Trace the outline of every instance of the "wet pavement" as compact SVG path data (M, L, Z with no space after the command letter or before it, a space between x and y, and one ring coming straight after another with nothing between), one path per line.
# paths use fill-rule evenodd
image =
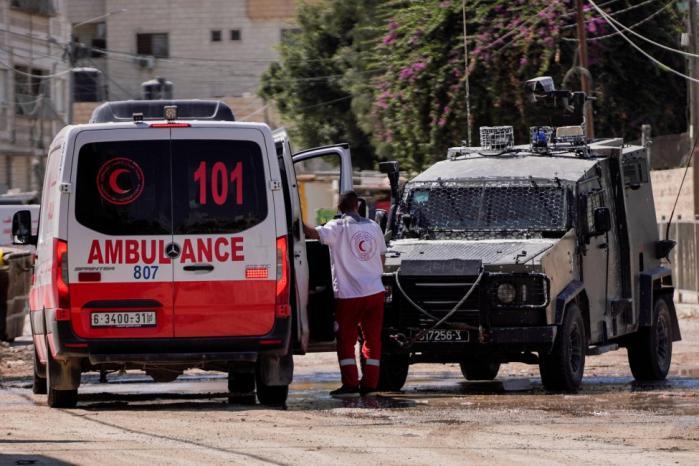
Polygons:
M229 403L225 374L189 371L172 383L154 383L148 376L137 372L108 374L108 383L99 383L98 373L84 374L76 410L52 410L45 405L45 397L32 395L29 374L18 372L0 378L0 464L116 464L125 462L161 464L217 464L338 464L372 462L380 464L440 464L530 462L534 456L542 464L578 463L585 464L699 464L699 320L683 320L684 341L676 345L669 380L657 383L636 383L630 375L624 350L588 358L583 386L578 394L549 394L542 388L536 366L505 364L495 382L465 382L457 365L413 365L404 391L338 401L327 394L340 384L334 355L326 353L297 357L295 377L286 410Z

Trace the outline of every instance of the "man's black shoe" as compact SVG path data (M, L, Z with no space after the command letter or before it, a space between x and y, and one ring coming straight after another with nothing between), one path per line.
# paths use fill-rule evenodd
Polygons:
M330 392L330 395L335 398L343 398L358 397L360 393L359 388L355 387L351 387L343 385L339 388Z

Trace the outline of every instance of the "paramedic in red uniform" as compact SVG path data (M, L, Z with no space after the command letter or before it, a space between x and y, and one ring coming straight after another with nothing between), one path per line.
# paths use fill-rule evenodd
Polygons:
M338 207L343 216L314 229L304 224L304 232L308 238L318 239L330 249L333 290L336 299L335 310L338 358L342 377L342 386L330 394L337 397L369 394L377 390L381 353L381 335L384 307L384 287L381 279L386 248L384 237L378 224L358 214L358 197L354 191L342 193ZM365 359L365 365L360 382L355 357L355 347L359 331L362 331L363 342L362 353Z

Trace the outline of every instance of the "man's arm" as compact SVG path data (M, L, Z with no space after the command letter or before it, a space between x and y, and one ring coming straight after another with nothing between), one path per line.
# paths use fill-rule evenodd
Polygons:
M303 228L304 234L307 239L312 239L319 240L320 236L318 232L315 228L309 226L304 223L303 224Z

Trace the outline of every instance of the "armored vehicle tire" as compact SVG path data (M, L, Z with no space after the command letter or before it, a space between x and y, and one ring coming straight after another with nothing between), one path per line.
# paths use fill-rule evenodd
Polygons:
M654 303L653 321L651 326L640 328L627 349L630 367L633 375L636 380L656 381L665 379L670 368L672 353L672 322L668 304L665 297L658 297Z
M409 357L406 355L384 355L381 360L379 378L379 390L384 391L400 391L406 382L409 369Z
M488 361L462 361L460 364L461 371L465 379L470 381L483 380L493 380L497 376L501 363Z
M229 402L233 403L248 404L255 404L255 374L252 372L238 372L229 370L228 375L228 380Z
M33 381L32 390L34 394L47 394L47 389L46 368L41 364L35 347L33 353ZM41 374L45 374L42 376Z
M539 364L542 383L548 391L555 391L576 392L581 384L584 370L587 341L584 321L579 308L574 302L567 306L563 322L559 329L552 351L548 354L541 352L539 356Z
M256 385L257 387L256 392L257 398L260 404L268 406L281 407L285 406L288 397L289 385L274 385L274 386L265 384L262 379L259 371L256 371Z

